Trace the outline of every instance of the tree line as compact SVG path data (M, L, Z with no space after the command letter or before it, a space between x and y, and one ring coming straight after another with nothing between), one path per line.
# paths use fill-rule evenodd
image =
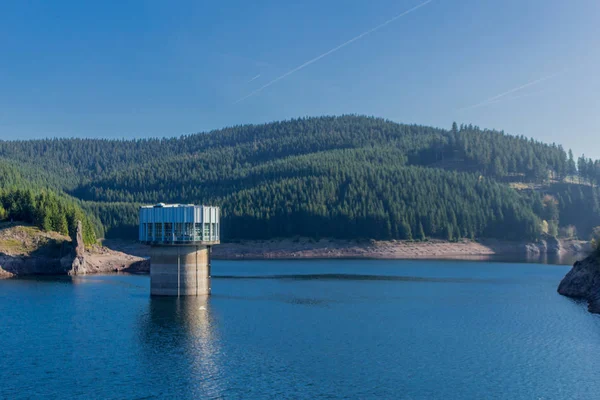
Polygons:
M28 189L0 189L0 220L27 222L35 225L45 231L52 231L73 237L76 233L78 220L82 222L82 232L84 243L90 245L96 243L96 230L102 235L102 227L100 222L89 216L75 202L67 198L48 191L36 191Z
M600 160L593 160L582 155L578 160L577 172L580 182L585 181L595 186L600 186Z
M550 174L563 177L567 168L567 155L561 146L546 144L519 136L508 135L501 131L484 130L472 125L454 125L448 130L416 125L399 124L379 118L347 115L339 117L302 118L266 124L237 126L200 134L185 135L178 138L122 140L82 139L49 139L25 141L0 141L0 158L16 163L26 176L42 177L51 184L70 190L84 183L109 178L114 173L147 165L156 166L156 175L161 176L160 167L181 163L203 169L208 173L220 173L287 157L344 149L355 149L375 147L387 147L399 149L408 164L466 170L496 177L521 176L524 181L541 182Z

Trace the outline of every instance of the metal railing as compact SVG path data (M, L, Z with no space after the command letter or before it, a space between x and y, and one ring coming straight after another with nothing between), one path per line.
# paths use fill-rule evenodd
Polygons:
M216 235L171 235L171 237L165 237L164 239L161 237L148 236L146 241L156 243L186 243L197 242L218 241L219 237Z

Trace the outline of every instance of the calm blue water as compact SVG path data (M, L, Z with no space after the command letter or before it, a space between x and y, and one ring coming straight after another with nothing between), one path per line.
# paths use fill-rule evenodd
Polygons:
M473 262L340 260L336 261L214 261L213 296L209 299L149 298L149 277L120 275L62 279L0 280L0 398L122 398L278 398L533 399L592 399L600 396L600 318L587 313L585 306L556 294L556 288L569 266Z

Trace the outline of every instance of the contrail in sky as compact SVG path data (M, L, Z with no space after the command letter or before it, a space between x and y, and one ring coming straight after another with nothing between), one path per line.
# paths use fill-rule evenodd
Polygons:
M428 0L402 13L397 15L381 24L369 30L364 32L353 38L310 60L302 64L282 75L274 79L247 95L241 98L232 104L237 104L252 96L256 95L263 90L283 79L304 68L335 52L368 35L384 27L402 17L417 10L418 9L432 2L434 0Z
M473 105L459 109L459 111L462 111L471 109L486 105L491 104L508 95L524 89L526 88L540 83L553 78L560 74L556 73L555 74L541 78L535 80L515 88L509 90L500 94L483 101L474 105Z
M246 83L248 83L252 82L257 79L262 75L260 74L257 75L251 79Z
M537 92L526 93L519 95L501 98L485 104L483 105L489 105L493 104L506 100L510 101L527 97L537 96L546 93L552 92L552 90L548 89L543 89L545 90L535 91Z

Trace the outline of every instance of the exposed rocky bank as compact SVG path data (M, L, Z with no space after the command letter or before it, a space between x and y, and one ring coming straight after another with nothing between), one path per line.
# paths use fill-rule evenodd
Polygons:
M149 261L144 258L131 255L116 251L100 246L85 247L83 241L81 233L81 224L79 224L76 237L72 239L54 232L44 232L32 226L20 225L5 225L0 228L0 278L6 278L25 275L81 275L99 273L126 272L139 273L149 272Z
M262 241L242 241L234 243L223 243L213 248L213 259L282 259L305 258L369 258L392 259L422 259L431 258L484 259L496 256L521 257L535 259L550 255L555 256L575 256L583 254L587 251L588 245L584 242L573 240L560 240L553 238L545 238L535 243L511 242L492 240L485 240L477 241L463 240L456 242L451 242L440 240L430 240L422 242L408 241L356 241L325 239L317 241L306 239L289 239Z
M367 240L359 241L328 239L314 240L303 238L291 239L277 239L262 241L243 241L232 243L223 243L213 248L212 257L216 259L296 259L327 258L414 259L489 259L495 256L526 257L533 261L542 260L547 256L581 257L589 248L584 242L546 238L535 243L497 241L493 240L448 242L440 240L431 240L423 242L401 241L381 241ZM149 247L133 241L107 240L104 246L84 247L80 231L73 239L53 232L43 232L34 227L21 225L15 226L4 224L0 229L0 278L24 275L79 275L116 272L149 273Z
M343 240L329 239L314 240L306 238L278 239L259 241L224 242L212 248L212 258L227 260L252 259L319 259L354 258L387 259L489 259L495 256L543 261L546 256L568 260L584 257L589 251L589 243L575 240L560 240L553 238L547 238L534 243L487 240L476 241L464 240L453 242L438 240L430 240L422 242L408 241ZM149 247L132 241L116 240L107 240L104 244L112 249L142 257L149 257Z
M600 252L596 252L583 260L576 262L571 270L563 279L559 285L558 292L562 295L577 299L587 300L588 304L588 310L593 313L600 313Z

